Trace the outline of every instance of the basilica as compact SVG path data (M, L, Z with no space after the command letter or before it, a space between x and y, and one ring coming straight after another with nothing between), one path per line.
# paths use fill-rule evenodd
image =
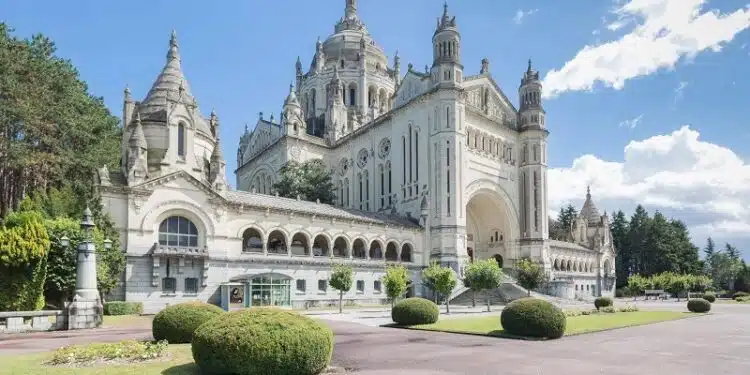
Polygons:
M529 60L522 72L515 105L492 77L488 59L477 62L478 72L464 66L459 23L445 4L431 35L432 61L422 71L409 64L403 70L397 53L390 59L359 18L356 0L345 0L343 14L326 40L318 40L308 68L296 60L296 83L290 86L279 118L259 116L257 123L238 138L236 188L229 187L219 134L220 122L216 112L204 117L184 75L176 33L171 35L164 67L143 100L135 102L126 88L123 103L121 165L100 168L97 183L104 207L118 227L128 263L119 287L106 298L143 302L145 312L154 312L170 304L192 300L210 301L228 309L255 306L285 306L304 308L338 303L338 293L327 284L332 264L345 263L354 269L354 286L343 298L354 305L381 303L387 298L381 280L388 264L402 264L410 273L409 295L429 295L420 280L420 271L433 261L454 269L460 277L466 264L479 259L495 259L509 276L507 284L513 286L514 262L527 257L543 265L550 278L542 293L564 298L589 298L614 292L614 254L607 214L600 215L588 191L582 211L563 240L550 240L547 199L547 115L543 107L541 79ZM330 172L337 196L332 204L277 196L274 187L286 162L321 161ZM459 285L450 298L459 298L467 289Z

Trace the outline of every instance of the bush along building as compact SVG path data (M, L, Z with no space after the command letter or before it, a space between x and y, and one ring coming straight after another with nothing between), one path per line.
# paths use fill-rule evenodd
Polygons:
M100 169L98 183L105 210L110 213L121 233L128 260L122 283L110 298L142 302L147 313L171 304L197 299L227 306L309 306L337 301L337 294L327 283L333 262L348 263L355 269L355 286L344 298L361 304L382 302L386 299L381 281L387 264L403 264L411 273L410 295L425 295L419 272L433 260L462 274L465 265L477 259L493 258L511 274L515 260L527 257L543 265L551 277L544 291L565 298L611 295L614 287L614 253L606 215L599 216L590 195L566 242L549 240L547 212L547 131L540 76L529 61L518 88L518 107L508 99L491 75L488 59L482 59L478 74L465 74L461 55L462 41L457 20L445 6L432 35L433 63L420 72L410 64L403 73L397 52L390 60L359 17L356 0L346 0L344 16L335 24L334 33L316 45L308 70L299 58L295 64L296 84L291 86L278 119L260 117L252 130L241 134L237 151L236 190L229 189L219 135L220 120L215 112L204 118L183 73L177 36L171 37L165 66L145 98L137 103L126 88L123 111L122 163L117 170ZM319 158L330 171L335 188L336 201L330 204L278 197L272 192L282 166L291 161L303 162ZM453 295L458 298L466 291L460 286Z

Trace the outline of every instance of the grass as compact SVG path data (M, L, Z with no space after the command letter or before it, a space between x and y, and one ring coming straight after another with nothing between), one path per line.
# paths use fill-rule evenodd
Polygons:
M0 362L3 368L3 374L12 375L24 375L28 374L51 375L140 375L148 374L175 375L200 375L200 371L193 361L190 344L183 344L179 345L169 345L167 350L169 354L163 359L158 359L146 362L136 363L106 364L87 366L51 366L44 364L52 358L53 352L27 355L16 355L10 356L0 355Z
M639 311L633 312L605 313L571 317L567 318L565 334L566 336L641 325L679 319L699 315L692 313L665 311ZM500 321L500 317L496 315L487 316L444 319L432 324L411 326L406 328L457 333L463 333L494 336L505 336Z
M151 323L153 319L153 316L147 315L118 315L114 316L104 316L102 326L109 328L143 327L151 327Z

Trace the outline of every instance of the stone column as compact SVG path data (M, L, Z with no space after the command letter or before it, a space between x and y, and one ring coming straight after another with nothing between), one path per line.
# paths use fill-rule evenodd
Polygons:
M87 206L82 220L80 226L84 234L84 239L79 245L77 254L76 273L76 286L75 295L72 302L67 306L68 316L68 330L95 328L101 326L102 320L103 308L97 285L96 251L91 232L95 225L92 220L92 215L90 210Z

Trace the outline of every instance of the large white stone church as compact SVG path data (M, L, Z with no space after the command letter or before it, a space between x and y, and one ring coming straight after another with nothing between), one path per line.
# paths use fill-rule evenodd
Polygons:
M227 307L280 306L309 307L337 302L337 293L327 283L332 263L347 263L355 269L355 285L344 298L354 304L380 303L386 299L381 279L388 264L403 264L411 273L410 295L428 294L420 283L420 271L435 260L461 274L465 265L477 259L494 258L512 276L514 262L526 256L544 265L551 278L545 293L569 299L611 294L614 288L614 252L606 214L600 215L589 195L566 241L550 240L547 201L547 127L540 77L529 61L518 88L518 105L514 105L492 77L487 59L477 62L478 72L472 72L461 59L462 43L458 23L446 4L431 37L433 49L432 63L419 72L410 64L403 72L397 53L390 60L357 14L357 0L346 0L344 14L328 38L318 41L308 70L298 58L295 85L291 87L279 119L260 117L254 128L241 135L237 152L236 190L229 187L219 137L219 120L215 112L204 118L183 73L177 38L173 32L164 68L143 100L135 102L126 88L123 109L122 163L118 168L101 168L98 183L105 210L110 213L121 232L121 242L128 258L122 285L109 298L144 302L145 312L154 312L169 304L198 299ZM319 159L330 169L337 199L333 205L279 197L273 187L285 162ZM453 297L465 291L459 287Z

